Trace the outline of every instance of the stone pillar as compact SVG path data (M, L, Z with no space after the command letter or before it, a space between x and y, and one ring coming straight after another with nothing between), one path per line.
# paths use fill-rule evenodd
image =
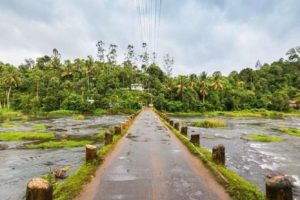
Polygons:
M212 159L214 163L225 166L225 147L222 145L216 145L218 146L214 146L212 150Z
M114 130L115 135L117 135L121 134L122 131L121 126L116 126L115 125Z
M195 135L191 135L191 137L190 142L191 142L195 145L201 146L200 145L200 134L193 134Z
M174 121L172 120L170 120L170 125L173 126L174 126Z
M180 124L181 123L177 122L174 124L174 128L179 131L180 130L179 127L180 129Z
M121 125L122 130L125 129L126 129L126 123L124 122L122 122Z
M266 185L266 199L269 200L293 200L292 184L291 183L286 177L282 176L275 176L267 180Z
M26 200L52 200L53 198L53 189L52 184L45 180L41 178L33 178L33 179L29 181L27 185L26 196Z
M96 146L92 145L86 145L86 162L90 162L94 160L95 159L96 159L97 154L97 150Z
M113 135L110 133L106 132L105 135L105 145L111 144L113 141Z
M181 126L181 134L187 136L188 134L188 127L187 126L183 126L182 128Z

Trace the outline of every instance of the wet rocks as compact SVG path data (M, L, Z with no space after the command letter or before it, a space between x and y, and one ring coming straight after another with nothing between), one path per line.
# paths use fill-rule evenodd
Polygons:
M10 147L6 144L0 144L0 151L3 150L9 149L7 148Z

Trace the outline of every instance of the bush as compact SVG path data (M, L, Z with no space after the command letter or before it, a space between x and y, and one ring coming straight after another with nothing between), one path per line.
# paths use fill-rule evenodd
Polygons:
M221 120L217 119L208 119L210 120L200 121L195 121L191 122L191 124L189 125L197 127L210 128L214 128L225 127L225 122Z
M80 95L74 94L72 94L66 98L62 103L62 108L66 110L81 111L82 111L84 107L84 103L82 97Z

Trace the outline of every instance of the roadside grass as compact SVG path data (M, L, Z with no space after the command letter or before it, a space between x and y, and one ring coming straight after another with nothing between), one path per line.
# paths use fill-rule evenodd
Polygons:
M52 149L63 148L82 147L88 144L92 144L94 142L86 140L81 141L63 140L61 141L52 141L44 142L37 144L30 144L26 145L26 148L33 149Z
M34 132L30 131L22 132L12 131L10 132L1 132L0 135L0 140L7 141L12 141L29 140L47 140L52 139L55 137L54 133L48 133Z
M104 130L100 130L102 131L98 131L100 132L95 135L94 136L93 138L97 141L101 142L104 141L105 136L105 132L107 131Z
M194 121L190 123L190 125L195 127L212 128L221 128L225 127L225 122L223 120L217 119L207 119L209 120L199 121Z
M280 130L282 131L282 132L289 135L294 136L300 137L300 130L295 128L285 128Z
M229 117L240 117L238 118L245 117L264 118L276 119L280 119L286 117L300 117L300 112L298 111L284 112L271 111L263 109L254 109L250 110L232 111L222 111L202 112L183 112L167 113L168 115L182 117L191 117L195 116L210 117L224 116Z
M265 200L265 196L259 188L255 185L250 183L241 177L233 171L222 166L213 163L212 158L211 152L201 147L196 146L191 143L188 138L184 136L170 125L166 121L161 118L164 123L181 141L188 149L191 153L198 157L203 162L216 178L217 181L222 185L223 185L226 190L232 198L234 200Z
M263 142L279 142L283 141L283 138L275 136L273 136L265 134L257 133L259 134L250 134L245 137L247 139L252 141Z
M35 124L33 127L34 130L39 131L43 131L47 130L47 127L43 124Z
M101 147L97 153L97 160L91 163L88 163L84 162L84 163L77 171L62 182L59 183L57 182L53 184L54 190L54 200L72 200L77 196L79 195L83 188L86 183L90 182L90 181L94 176L98 166L104 161L106 155L113 150L116 145L121 138L126 134L128 129L124 129L120 135L114 135L114 138L113 143L105 146ZM97 135L101 138L104 133L104 131L100 131ZM130 124L132 124L134 120L135 119L133 119Z

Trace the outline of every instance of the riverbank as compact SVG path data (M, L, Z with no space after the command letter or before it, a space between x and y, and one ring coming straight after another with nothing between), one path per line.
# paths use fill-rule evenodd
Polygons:
M246 117L265 118L272 118L272 119L288 117L300 117L300 111L282 112L272 111L260 109L254 109L252 110L232 111L221 111L201 112L177 112L171 113L167 112L166 114L171 116L186 117L215 117L219 116L234 117Z

